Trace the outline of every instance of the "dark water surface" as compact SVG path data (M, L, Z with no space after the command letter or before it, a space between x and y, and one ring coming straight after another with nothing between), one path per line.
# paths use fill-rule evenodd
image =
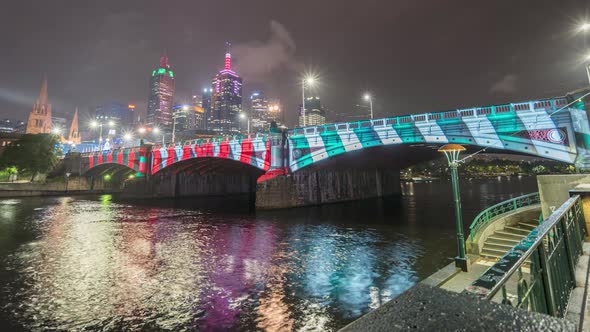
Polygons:
M93 330L263 330L333 331L389 300L451 261L456 247L450 184L446 182L404 184L402 198L377 200L268 212L250 213L245 200L236 198L196 199L168 204L151 202L136 203L118 202L109 195L97 197L64 197L8 199L0 200L0 327L4 330L88 329ZM476 180L462 183L465 228L481 209L496 202L536 190L535 178Z

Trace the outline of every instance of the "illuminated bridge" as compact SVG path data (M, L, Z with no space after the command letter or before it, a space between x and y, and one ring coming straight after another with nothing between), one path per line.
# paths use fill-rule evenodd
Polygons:
M183 173L203 175L218 173L229 174L245 174L261 182L282 175L294 176L303 171L308 175L300 184L308 180L310 172L320 172L324 169L397 169L434 158L438 146L448 143L462 144L474 151L486 148L487 152L511 153L534 156L568 163L585 168L589 166L590 130L588 120L589 99L584 95L587 91L565 97L430 113L400 116L292 129L284 133L279 132L191 141L169 146L145 146L82 154L82 172L90 174L103 171L136 172L140 175L163 177ZM377 179L368 182L381 181L378 174ZM363 173L354 176L370 176ZM342 176L331 174L337 178Z

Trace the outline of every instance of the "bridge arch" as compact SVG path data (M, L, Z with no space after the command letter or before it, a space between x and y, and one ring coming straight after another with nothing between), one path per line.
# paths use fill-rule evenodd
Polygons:
M153 148L151 154L151 174L155 174L178 163L182 163L182 165L191 165L185 162L192 160L207 159L209 164L211 160L219 159L235 161L258 169L262 171L267 171L270 167L270 140L264 135L249 137L237 137L233 139L228 139L210 140L206 141L202 140L187 142L183 145L158 146Z
M402 145L429 145L433 148L448 143L462 144L473 149L485 148L500 152L530 155L574 164L578 155L575 127L570 112L581 111L572 109L550 116L554 111L566 104L565 99L556 99L539 102L533 102L415 115L302 128L293 129L289 135L289 167L293 172L340 155L381 146ZM409 153L398 158L412 158Z

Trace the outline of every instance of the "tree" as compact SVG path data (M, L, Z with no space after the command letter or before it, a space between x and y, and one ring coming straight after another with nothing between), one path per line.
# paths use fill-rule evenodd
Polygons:
M49 134L25 134L17 141L8 146L0 158L0 167L15 167L21 174L27 172L31 173L31 182L37 174L46 173L53 169L57 163L58 157L61 153L57 146L59 143L57 136Z

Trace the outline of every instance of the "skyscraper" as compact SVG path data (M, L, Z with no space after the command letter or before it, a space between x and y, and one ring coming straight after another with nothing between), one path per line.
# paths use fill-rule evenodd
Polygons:
M322 125L326 123L326 119L325 110L321 107L320 98L318 97L308 97L305 101L305 112L301 112L300 114L304 114L305 118L305 123L302 115L299 116L299 126L303 126L303 122L307 126Z
M159 127L162 129L171 129L172 125L172 110L175 87L174 78L174 74L170 67L166 56L162 56L160 59L160 63L158 68L152 71L150 82L150 94L148 103L147 120L148 125L155 127Z
M203 108L204 112L204 130L211 130L211 128L210 124L213 118L212 119L211 101L212 91L214 91L210 88L203 88L203 93L201 97L201 107Z
M47 78L45 78L42 84L40 94L36 102L33 106L33 110L29 115L26 129L26 133L29 134L50 133L52 128L51 114L51 106L48 102L47 82Z
M211 102L212 110L209 125L211 130L224 134L232 134L239 133L240 127L239 115L242 110L242 78L237 75L231 68L231 55L229 47L231 45L227 42L227 50L225 56L225 62L224 69L219 72L214 78L212 84L212 93Z
M255 92L251 95L250 100L251 104L249 112L249 116L251 119L251 127L254 132L260 132L268 130L270 126L271 121L276 121L273 117L274 113L271 113L268 100L267 100L262 92Z

